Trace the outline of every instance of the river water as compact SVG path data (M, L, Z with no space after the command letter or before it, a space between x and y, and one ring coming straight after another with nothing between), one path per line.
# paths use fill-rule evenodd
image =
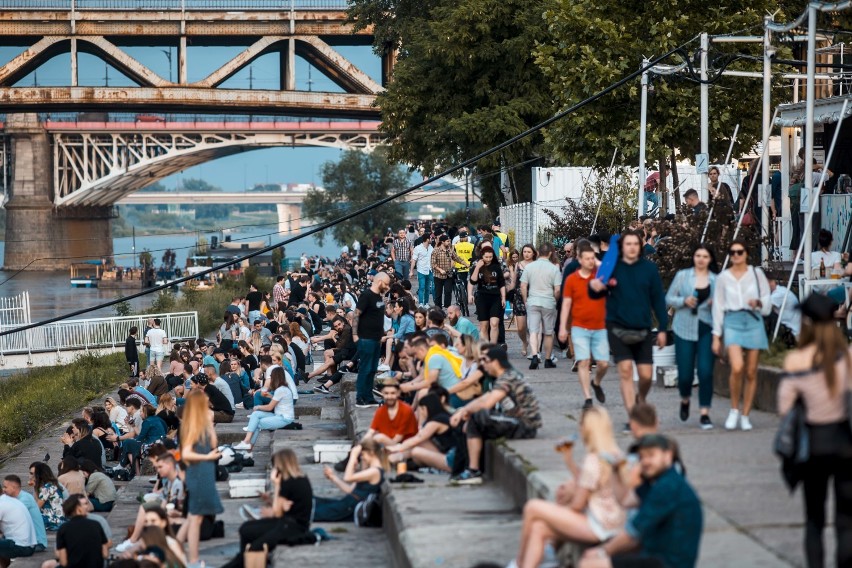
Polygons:
M16 272L0 271L0 296L5 297L18 295L25 290L29 291L32 321L40 321L117 298L121 294L128 294L134 291L71 288L68 270L51 272ZM165 249L170 248L176 252L178 266L185 267L188 254L196 245L196 234L183 234L164 236L136 236L136 254L146 249L150 251L157 266ZM326 240L323 246L319 245L313 236L287 245L286 252L287 257L298 257L303 252L311 255L337 256L340 250L333 241ZM114 238L113 248L118 265L132 266L131 254L133 250L132 237ZM268 235L272 231L267 227L238 233L232 233L232 240L252 239L272 244L284 239L279 235ZM130 302L134 309L148 308L154 296L145 296ZM115 315L113 308L104 308L82 317L105 317ZM5 244L0 240L0 260L5 252ZM209 241L211 236L202 234Z

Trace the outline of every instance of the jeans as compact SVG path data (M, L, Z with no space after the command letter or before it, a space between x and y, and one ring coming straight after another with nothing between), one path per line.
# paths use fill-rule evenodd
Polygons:
M356 383L356 400L361 402L373 400L374 396L372 392L374 384L374 380L381 353L381 342L378 340L359 338L357 345L356 345L359 356L359 368Z
M436 307L448 308L452 303L452 294L454 289L455 281L453 278L447 277L449 278L434 278L434 294Z
M253 398L253 406L258 406L267 404L271 401L271 397L266 397L262 395L260 389L254 393Z
M675 346L675 355L678 371L678 388L682 399L690 399L692 386L696 369L698 374L699 386L699 404L701 408L710 408L713 392L713 374L715 359L712 349L712 329L707 324L699 323L699 338L696 342L683 339L676 334L674 338Z
M262 313L258 310L253 310L248 313L248 321L249 325L253 325L255 320L263 320Z
M0 538L0 558L7 559L22 557L28 557L32 556L35 550L35 546L21 546L16 544L12 539Z
M401 275L401 279L405 279L409 277L411 266L410 261L394 261L394 271Z
M261 430L279 430L293 421L283 416L277 415L272 412L255 410L249 417L249 421L247 427L249 432L253 432L250 442L253 446L256 442Z
M112 511L114 506L115 502L113 501L102 503L94 497L89 497L89 500L93 506L93 510L96 512L107 512Z
M432 294L434 278L432 273L424 274L417 272L418 280L418 303L422 305L429 303L429 299Z
M652 208L659 208L659 197L657 193L645 191L644 196L646 203L643 204L643 214L647 214ZM648 207L648 202L652 203L654 207Z
M337 499L318 497L314 497L314 522L331 522L354 521L354 513L356 505L359 501L351 495L346 495L344 498Z

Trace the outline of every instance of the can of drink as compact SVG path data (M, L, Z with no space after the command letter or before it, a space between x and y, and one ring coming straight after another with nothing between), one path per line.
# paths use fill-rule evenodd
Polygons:
M399 462L398 461L396 469L397 471L397 475L401 475L407 473L407 462L404 460Z

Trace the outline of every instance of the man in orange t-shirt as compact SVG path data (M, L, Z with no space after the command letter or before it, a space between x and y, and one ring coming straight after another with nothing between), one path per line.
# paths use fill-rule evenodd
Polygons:
M406 403L399 400L400 388L396 381L388 380L383 383L381 391L385 403L377 408L366 436L370 437L383 446L394 445L414 436L418 433L418 424L413 409Z
M591 291L588 284L596 277L597 259L594 251L588 243L578 243L577 257L581 267L566 279L563 288L563 300L560 315L559 340L565 342L568 337L568 321L571 316L571 328L570 332L574 349L579 381L585 397L583 409L587 409L593 406L590 387L594 389L595 396L600 403L605 403L605 394L601 386L601 382L608 368L609 350L605 320L606 312L605 294ZM596 362L596 376L594 382L590 382L590 370L592 357Z

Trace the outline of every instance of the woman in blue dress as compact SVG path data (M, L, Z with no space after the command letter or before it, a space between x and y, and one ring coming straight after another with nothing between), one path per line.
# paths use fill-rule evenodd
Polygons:
M188 502L188 517L179 537L184 537L188 543L188 568L199 566L199 545L201 524L204 516L214 516L224 511L216 487L216 465L221 455L217 449L217 439L207 396L203 391L193 390L186 398L181 426L180 444L182 461L186 464L185 483Z

